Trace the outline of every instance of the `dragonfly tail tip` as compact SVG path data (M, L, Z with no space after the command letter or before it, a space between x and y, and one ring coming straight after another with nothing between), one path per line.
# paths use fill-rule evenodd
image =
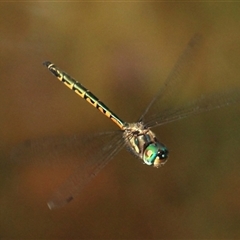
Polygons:
M42 63L44 64L43 65L47 67L52 63L50 61L46 61Z

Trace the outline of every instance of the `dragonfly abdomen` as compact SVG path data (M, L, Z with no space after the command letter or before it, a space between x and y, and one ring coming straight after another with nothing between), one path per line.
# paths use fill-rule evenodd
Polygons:
M58 68L52 63L48 61L43 64L52 72L53 76L54 75L69 88L79 95L81 97L91 104L92 106L96 108L107 117L109 118L117 125L122 129L125 124L119 117L115 114L102 102L90 91L81 84L66 73L62 71Z

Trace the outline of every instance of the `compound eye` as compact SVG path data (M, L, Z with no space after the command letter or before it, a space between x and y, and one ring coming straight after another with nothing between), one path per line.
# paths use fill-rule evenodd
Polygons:
M157 145L153 143L152 143L148 145L144 151L143 155L143 159L144 163L146 163L148 165L153 165L155 160L158 155L159 150Z
M154 167L158 167L156 168L160 167L160 166L165 164L168 158L168 151L166 147L162 145L161 145L159 149L159 151L156 158L154 162Z
M143 160L145 164L150 165L154 165L154 167L159 167L165 163L167 161L168 157L168 152L167 148L163 145L157 142L155 143L150 143L145 149L143 155Z
M165 147L159 151L157 155L158 155L158 157L162 160L166 160L168 157L168 151Z

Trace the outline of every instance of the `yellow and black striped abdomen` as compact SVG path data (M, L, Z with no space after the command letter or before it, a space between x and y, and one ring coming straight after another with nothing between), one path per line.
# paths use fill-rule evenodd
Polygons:
M83 98L96 108L106 116L109 118L122 129L125 124L122 120L118 117L103 103L92 93L81 84L66 73L62 71L53 64L54 63L49 62L45 62L44 64L57 78L81 97Z

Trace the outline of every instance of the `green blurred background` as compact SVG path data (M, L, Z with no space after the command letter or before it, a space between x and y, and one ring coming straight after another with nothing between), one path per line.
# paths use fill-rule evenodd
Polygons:
M83 136L99 131L118 129L110 121L56 80L42 65L43 61L50 60L74 77L94 93L124 120L131 122L137 120L166 77L189 40L196 33L200 33L206 38L206 44L202 51L207 61L199 61L200 71L199 75L192 79L193 87L188 89L197 93L201 90L221 91L226 88L237 88L240 84L240 4L235 2L223 3L196 3L124 2L49 2L0 3L0 67L0 158L1 162L0 199L0 237L6 239L120 239L229 238L240 238L240 166L239 159L240 127L239 104L166 125L156 130L159 137L170 149L170 159L162 169L155 169L142 164L127 152L122 152L89 184L80 197L60 210L50 211L45 203L57 184L65 179L65 170L53 165L49 169L42 158L37 165L30 164L31 159L25 159L23 166L20 160L15 164L9 158L10 149L21 141L49 136L64 136L78 133ZM45 158L46 163L52 158Z

